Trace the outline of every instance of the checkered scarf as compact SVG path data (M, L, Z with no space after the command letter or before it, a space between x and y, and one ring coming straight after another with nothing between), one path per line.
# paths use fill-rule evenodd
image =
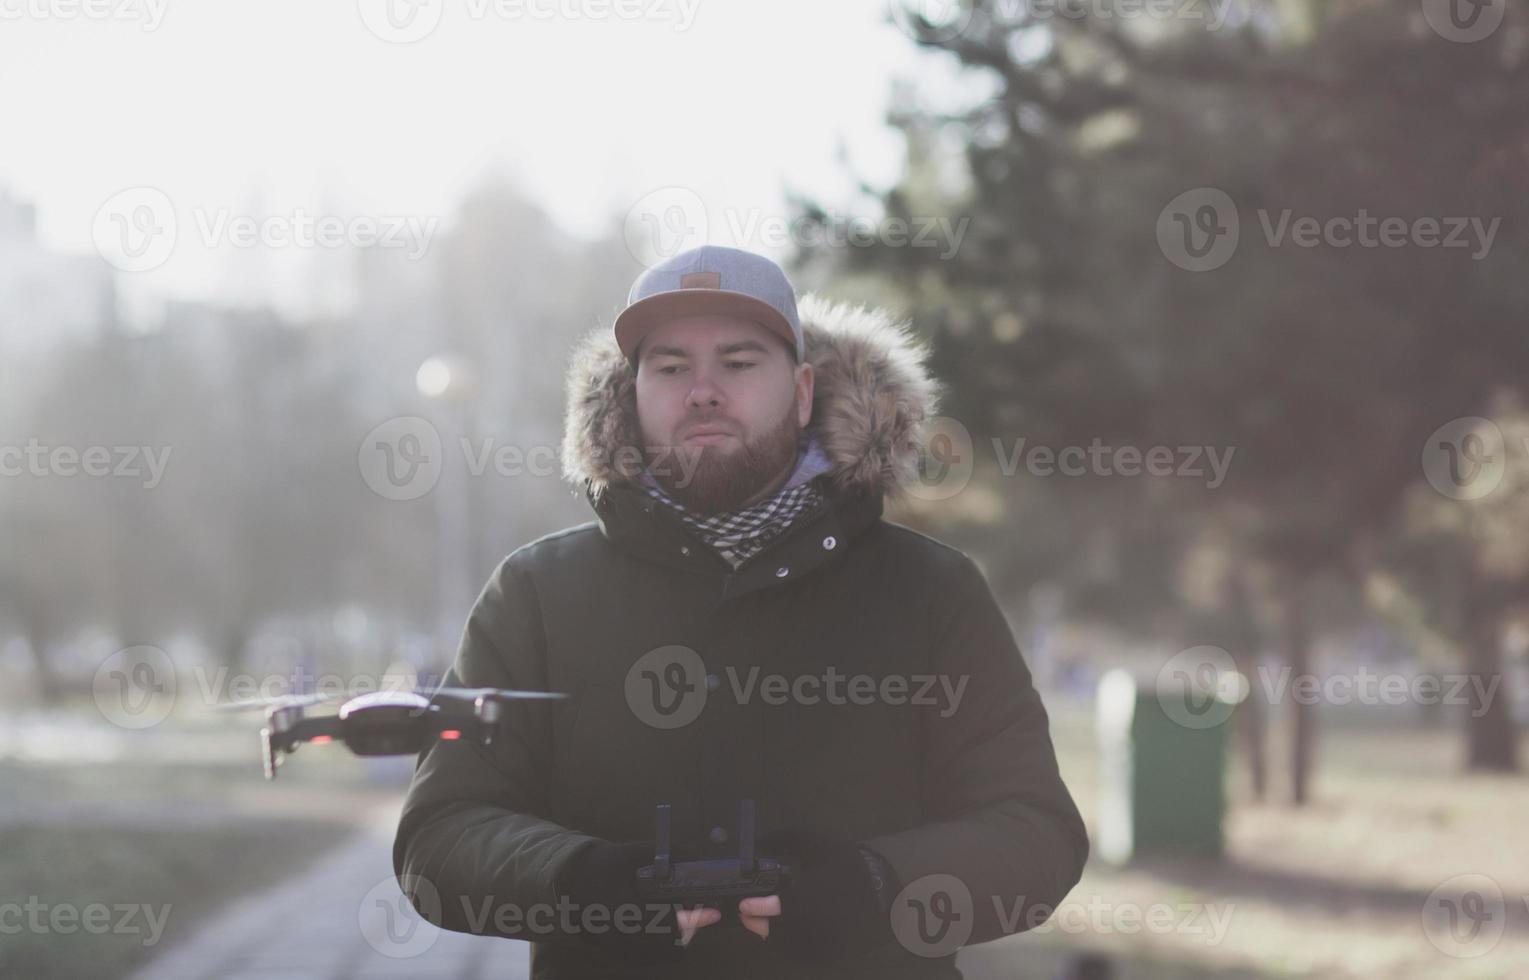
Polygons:
M643 483L643 489L666 506L736 569L791 526L799 517L814 510L825 499L818 482L814 477L827 469L827 462L814 438L786 487L771 497L744 509L707 516L696 514L668 496L650 476Z

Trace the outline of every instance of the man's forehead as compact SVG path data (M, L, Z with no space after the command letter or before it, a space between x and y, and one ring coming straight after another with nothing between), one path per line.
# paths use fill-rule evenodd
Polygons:
M660 348L668 350L681 350L691 353L711 347L723 347L741 343L756 344L769 351L768 341L774 337L769 330L757 323L739 318L708 316L681 318L669 321L655 327L642 343L643 354L655 352Z

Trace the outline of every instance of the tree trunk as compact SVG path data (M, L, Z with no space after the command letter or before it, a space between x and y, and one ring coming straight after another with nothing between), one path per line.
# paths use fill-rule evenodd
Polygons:
M1504 675L1500 623L1497 615L1477 615L1471 616L1466 631L1467 642L1468 696L1467 743L1468 747L1467 768L1472 771L1515 772L1519 770L1515 727L1512 715L1511 698Z
M1248 762L1252 799L1260 803L1266 801L1268 786L1268 761L1265 734L1267 723L1266 707L1259 696L1261 686L1257 683L1258 651L1264 646L1264 637L1255 617L1243 574L1240 570L1230 575L1223 603L1229 629L1230 651L1236 666L1248 684L1247 695L1237 709L1239 733Z
M37 680L36 686L40 702L45 706L55 706L60 702L62 695L59 683L47 658L47 631L43 626L38 615L27 616L25 630L27 644L32 654Z
M1293 723L1291 729L1290 759L1291 803L1296 806L1303 806L1308 802L1315 734L1314 727L1315 705L1302 703L1299 698L1292 698ZM1304 588L1297 584L1287 604L1286 640L1287 660L1290 666L1292 686L1311 673L1311 658L1313 642Z
M1248 761L1251 793L1254 801L1262 803L1267 799L1268 779L1268 761L1265 740L1266 719L1264 706L1258 696L1259 687L1255 680L1256 663L1251 655L1239 655L1234 657L1238 668L1250 685L1247 697L1237 708L1240 717L1239 732Z

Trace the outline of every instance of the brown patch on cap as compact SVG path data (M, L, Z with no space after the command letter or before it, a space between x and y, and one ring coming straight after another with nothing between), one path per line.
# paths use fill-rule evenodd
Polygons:
M702 289L720 289L720 272L710 271L712 272L696 272L683 275L680 282L680 288L685 289L695 288Z

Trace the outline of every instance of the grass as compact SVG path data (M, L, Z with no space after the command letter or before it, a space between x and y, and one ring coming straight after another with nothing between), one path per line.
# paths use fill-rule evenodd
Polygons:
M0 937L0 976L35 978L115 977L124 975L194 929L201 917L244 891L274 882L346 837L347 827L331 821L290 820L269 824L248 822L228 826L155 828L101 825L5 827L0 867L7 903L33 905L12 913L6 927L20 930Z
M400 787L371 784L362 761L343 754L314 752L294 757L274 783L264 781L256 752L239 761L174 762L136 759L70 764L0 763L0 977L122 977L195 929L199 921L233 899L283 879L346 839L368 804L396 798Z

